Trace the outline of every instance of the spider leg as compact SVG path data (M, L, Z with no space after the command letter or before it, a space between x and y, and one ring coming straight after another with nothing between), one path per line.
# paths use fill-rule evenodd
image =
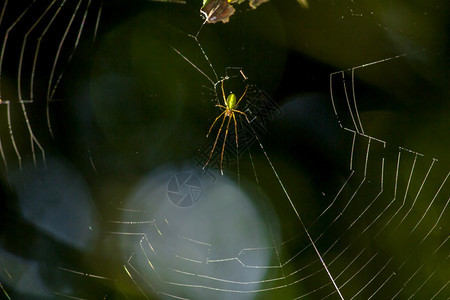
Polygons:
M231 111L239 113L243 115L247 118L247 116L244 112L237 110L234 109Z
M220 134L224 123L226 118L226 114L223 119L219 130L216 137L213 147L211 151L208 159L206 163L203 168L204 169L208 164L211 159L212 155L214 151Z
M227 108L225 106L217 104L216 107L219 107L226 110Z
M217 116L210 128L207 135L205 136L208 137L212 129L217 121L225 112L224 110L218 117Z
M225 95L224 88L223 84L224 86L224 80L222 80L221 84L221 88L223 96L223 98L225 106L227 106L226 96Z
M222 148L221 156L221 160L220 165L221 173L223 176L223 158L225 146L228 133L230 123L231 119L231 117L229 117L229 118L226 129L224 140Z
M238 137L237 128L237 124L235 116L235 115L232 111L232 116L234 121L235 127L236 143L236 149L238 154L239 154L238 149Z
M247 84L244 92L240 98L239 99L235 106L236 107L238 106L241 100L242 100L246 93L248 89L249 85Z

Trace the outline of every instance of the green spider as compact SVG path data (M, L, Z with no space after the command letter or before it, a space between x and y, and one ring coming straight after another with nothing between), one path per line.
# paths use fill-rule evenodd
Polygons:
M236 109L241 101L244 97L248 89L249 85L247 85L244 92L238 101L236 95L231 92L226 98L223 84L224 86L224 80L222 80L221 87L224 102L225 106L219 104L215 105L223 109L222 113L218 116L216 118L210 128L206 137L208 137L217 121L223 116L223 119L215 140L214 144L204 168L207 166L211 159L212 155L214 151L219 137L226 119L228 117L229 119L227 123L224 140L221 153L221 157L220 166L221 173L223 176L223 158L225 146L231 119L233 119L235 126L236 146L238 149L238 142L237 123L235 113L243 114L247 119L247 115L243 112Z

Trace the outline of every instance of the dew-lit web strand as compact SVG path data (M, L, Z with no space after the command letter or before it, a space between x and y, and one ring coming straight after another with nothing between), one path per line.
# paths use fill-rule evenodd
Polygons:
M176 48L172 47L173 50L178 54L192 66L203 75L211 82L211 84L215 85L214 81L200 69L192 62L179 51Z
M434 226L430 229L429 233L426 236L419 244L415 249L414 251L418 251L419 247L428 236L434 229L439 222L443 214L443 213L449 202L448 200L446 204L446 205ZM414 274L410 276L407 281L403 284L402 288L394 295L394 298L403 291L408 282L417 274L417 272L425 266L424 262L414 273ZM431 255L435 255L440 248L446 243L450 236L447 236L447 237ZM400 266L400 267L396 269L396 272L398 272L412 256L412 253L408 258L404 260L404 261ZM445 265L442 263L438 265L438 266L434 271L429 277L428 279L441 267ZM445 262L448 260L449 256L447 256L447 258L443 261ZM421 288L420 286L419 288L416 292Z
M99 10L97 16L96 23L94 31L93 42L97 41L96 40L99 27L101 17L103 8L103 0L101 0Z
M189 298L185 298L173 295L163 292L158 292L157 294L166 296L170 297L174 299L183 300L190 300Z
M349 231L352 226L362 217L375 202L383 192L384 188L383 189L384 166L384 158L382 158L381 163L381 167L380 190L378 193L366 207L358 216L347 228L342 234L323 254L325 256L333 247L344 235L345 233ZM357 235L353 241L349 243L345 249L341 251L341 253L332 260L329 264L330 266L339 257L354 243L355 243L358 238L362 236L365 231L374 224L374 222L382 215L378 215L372 223L367 226L360 234ZM344 209L333 222L325 229L320 236L315 239L315 243L322 237L327 230L342 214ZM368 152L366 152L366 164L365 171L367 168ZM346 207L350 204L347 203ZM358 188L356 191L360 190ZM353 197L355 195L352 195L352 199ZM385 146L385 143L382 144ZM340 194L340 192L337 193Z
M368 160L371 143L371 139L369 139L369 140L366 151L365 164L363 177L360 183L344 207L335 218L332 222L331 221L328 225L322 232L314 241L315 242L319 241L325 234L329 228L341 218L346 210L361 188L366 181L367 169ZM341 239L343 235L340 236L334 243L324 254L330 250L333 246L336 243ZM348 231L353 225L352 223L346 230L344 233ZM362 215L361 213L359 217L363 216Z
M3 293L6 298L6 299L11 300L10 296L9 295L3 286L1 282L0 283L0 287Z
M437 269L433 271L423 282L417 289L417 290L412 293L410 297L408 297L408 300L415 296L415 295L429 280L437 271ZM441 268L449 258L450 257L450 253L445 259L441 265Z
M251 281L241 282L239 281L222 279L206 275L199 274L195 273L187 272L175 269L169 267L168 269L169 269L174 272L185 275L192 276L205 279L212 280L212 281L228 283L242 285L249 285L279 281L285 279L283 278L274 278L257 281ZM249 293L261 291L262 290L249 290L245 291L235 290L236 293L248 292ZM283 286L278 286L266 289L266 290L275 289L280 289L286 287L286 285L281 285ZM249 266L244 265L240 262L243 267L245 267L249 268ZM164 281L162 282L169 283L171 282Z
M385 213L394 202L396 201L397 197L398 181L400 165L401 157L401 153L402 149L399 147L397 158L396 171L394 189L394 193L393 198L389 204L388 202L388 204L380 214L379 216L381 217L381 215ZM373 240L378 237L379 234L387 227L390 222L395 216L394 216L390 218L388 222L386 222L382 228L376 233L373 239Z
M410 183L414 169L416 161L418 155L423 156L422 154L400 147L399 148L398 161L397 168L396 181L394 193L394 200L392 201L396 200L397 196L397 186L398 174L400 159L401 151L405 151L410 152L415 154L415 156L411 169L404 196L402 202L400 206L394 213L390 218L384 225L377 234L375 234L374 238L376 238L391 222L400 212L402 209L405 203L405 199L406 199L409 188ZM392 202L388 205L390 206Z
M384 186L383 182L384 174L385 161L384 156L381 160L381 171L380 186L380 190L378 193L360 214L349 226L348 229L349 229L360 219L375 202L383 192L384 190ZM366 229L361 233L364 233L368 228L367 226Z
M341 194L344 189L347 185L350 179L351 179L355 172L356 171L352 170L351 171L349 175L335 196L332 201L313 222L309 225L308 229L311 229L324 214L332 207L333 207L338 198Z
M81 25L76 39L75 44L64 67L54 85L51 93L49 99L52 100L55 93L64 74L66 69L73 57L78 47L79 42L81 37L89 9L91 4L91 0L89 0L87 7L85 11ZM93 37L93 42L95 42L100 22L103 4L101 0L99 10L97 15L95 27ZM88 150L88 154L90 163L94 173L98 173L94 163L90 150ZM46 30L50 27L50 23L46 29ZM36 54L35 60L37 57L37 51ZM56 13L55 16L56 18Z
M359 234L357 238L359 237L370 227L381 217L392 204L395 201L396 197L397 186L398 174L400 159L400 148L397 162L397 167L395 184L394 189L394 198L385 208L366 228ZM372 240L372 241L387 227L388 223L385 223L385 224L378 232ZM392 220L392 219L393 218L389 219ZM353 243L352 241L351 245Z
M351 267L355 261L359 258L362 253L366 251L366 248L364 248L348 263L347 264L344 269L342 269L340 273L335 276L335 280L339 279L347 270L347 269ZM332 261L331 261L329 265L330 265L338 258L336 258Z
M1 140L1 136L0 138L0 154L2 158L4 165L5 170L6 172L8 171L8 167L5 155L2 144ZM6 8L6 7L8 0L5 0L5 2L0 15L0 26L1 26L3 18ZM2 100L0 95L0 104L2 104ZM1 83L1 72L0 74L0 85ZM1 96L1 91L0 94ZM3 287L2 288L3 290Z
M150 299L142 289L136 281L129 268L133 270L141 279L143 279L146 284L155 292L159 294L154 288L137 270L131 263L131 261L136 253L133 252L130 256L127 261L123 266L124 269L128 276L133 282L133 283L138 289L141 293L142 295L148 299ZM109 232L112 234L118 234L123 235L121 234L130 235L141 236L140 243L139 241L141 250L145 252L145 251L142 247L142 242L145 238L150 248L153 250L147 238L145 233L133 233L113 232ZM153 266L146 255L146 258L150 266L154 269ZM155 273L159 279L160 279L158 274L155 270Z
M311 295L326 287L330 285L332 283L327 283L320 287L313 290L298 297L294 298L294 300L298 300Z
M394 198L377 218L381 216L394 201L396 199L397 187L398 174L400 159L400 155L402 150L410 152L415 154L415 158L410 174L408 181L407 187L403 201L403 207L409 188L411 177L413 172L416 159L418 155L422 155L416 152L406 149L399 147L399 152L398 156L396 178L395 183ZM444 181L439 188L430 204L428 206L424 214L415 227L410 233L410 235L423 219L428 211L431 207L437 195L442 188L444 184L448 177L448 173ZM427 234L422 240L417 247L418 248L423 242L431 233L435 228L438 224L442 216L448 205L449 201L448 200L440 215L434 225ZM433 158L433 161L430 166L420 187L412 206L413 207L419 195L433 165L437 160ZM371 297L377 293L381 288L394 274L393 272L374 293ZM392 219L392 217L386 225L378 232L376 236L383 230ZM407 217L412 208L411 208L405 216L400 223ZM332 99L333 107L336 113L336 111L333 98ZM331 78L330 79L330 89L332 92L332 87ZM339 117L336 115L339 125L343 128L339 121ZM413 295L422 288L420 286ZM400 211L397 210L393 217ZM433 275L431 275L426 279L428 280ZM404 265L406 261L402 265L398 270ZM372 222L369 226L370 226L374 223ZM412 277L416 274L414 274L410 277ZM416 272L418 272L419 268ZM332 97L334 96L331 94Z
M53 77L55 72L56 66L58 62L62 47L65 41L69 31L77 14L83 0L80 0L77 5L73 14L72 15L70 20L67 26L58 48L52 68L47 89L46 111L47 123L48 128L51 136L54 137L50 119L50 102L52 98L54 90L57 89L55 85L52 90ZM90 4L90 0L89 0L88 4L89 2L88 9ZM78 43L78 36L76 43Z
M448 204L448 201L445 207L442 211L441 214L434 225L430 230L426 236L422 240L417 247L418 248L426 238L432 232L439 222ZM372 296L388 281L389 281L392 276L392 273L385 281L382 286L380 286L377 290ZM406 261L396 270L399 271ZM427 173L426 177L428 176L429 172L431 169L431 167L430 167ZM365 231L368 229L366 228L357 238ZM331 265L334 261L334 260L328 264ZM372 225L374 223L372 222L368 227ZM433 164L435 160L436 161L437 160L433 159ZM398 168L397 170L397 177L398 175ZM325 255L328 250L323 254ZM439 191L442 187L442 184L440 188ZM422 183L422 187L423 185L425 183ZM380 195L378 194L376 198ZM379 217L378 215L377 220ZM432 203L434 201L433 199ZM390 205L389 203L388 207ZM381 212L384 213L384 212L385 211ZM352 241L351 245L353 243ZM408 257L407 261L409 259ZM419 192L420 194L420 189Z
M384 189L383 187L384 167L384 157L381 161L381 167L380 190L378 193L366 207L350 225L346 229L336 240L323 254L324 256L333 248L335 244L341 240L345 233L349 231L353 226L367 211L375 202L379 197L382 193ZM361 237L364 233L379 217L379 216L370 224L348 244L346 248L341 251L330 263L329 261L329 266L331 265L342 255L355 243L357 239ZM339 213L338 217L327 226L324 231L313 241L318 242L319 240L331 226L342 214L344 210ZM368 156L368 152L366 152L366 159ZM350 205L348 202L346 206ZM364 247L363 251L366 249Z
M398 296L404 289L412 279L416 276L419 271L423 268L424 264L423 264L418 268L417 268L415 272L402 284L402 286L393 297L394 298ZM387 278L390 279L390 278L391 277Z
M166 283L175 285L179 286L183 286L195 288L199 288L216 290L232 292L239 293L244 293L261 292L269 290L278 289L283 287L284 286L280 286L273 288L247 291L233 290L227 290L215 288L207 287L209 286L197 285L187 285L178 283L170 282L166 282ZM187 275L198 276L202 277L202 275L190 273L188 272L180 271L182 274ZM231 282L231 281L220 279L214 278L206 275L209 279L216 280L227 282ZM142 235L144 239L146 239L146 240L149 245L148 239L147 239L146 238L146 234L140 233L142 234L132 234L135 235ZM248 284L252 282L237 282L233 281L234 283L243 284ZM312 274L307 276L306 278L311 276L322 271L317 271ZM278 278L273 279L268 281L279 280L282 278ZM154 253L154 251L150 244L149 246L152 250ZM303 279L297 280L299 281L304 280L304 277ZM267 280L263 281L260 282L267 282ZM177 272L179 270L173 270ZM241 263L244 267L245 265ZM148 258L147 254L146 257ZM121 223L123 222L118 222ZM121 233L116 233L119 234ZM125 234L127 233L122 233ZM295 283L290 283L293 284Z
M233 289L216 287L212 286L208 286L203 284L192 284L179 282L165 281L161 281L167 284L174 286L194 288L216 291L227 292L241 294L247 294L252 293L265 292L280 289L285 287L285 285L271 287L246 290L240 289ZM258 281L243 282L223 279L206 275L188 272L175 269L169 268L171 271L188 276L192 276L197 278L201 278L211 280L218 282L236 284L243 286L272 282L282 280L282 278L275 278ZM241 261L237 260L243 267L249 268L253 267L243 264ZM236 260L234 257L229 259L223 259L220 261L225 261ZM209 263L210 263L214 260L210 260Z
M187 275L199 277L222 282L226 282L244 285L266 282L282 280L282 278L276 278L262 281L252 282L241 282L226 280L200 274L196 274L171 268L169 268L175 272L178 272L182 274ZM242 291L238 290L226 290L208 287L208 286L197 285L193 286L194 285L187 285L190 287L201 288L206 289L210 289L240 293L249 293L267 290L271 290L276 288L279 289L285 286L280 286L273 288L261 290ZM137 234L130 234L135 235L142 235L144 240L146 240L148 245L150 249L154 252L154 251L147 238L145 233ZM149 262L150 266L152 265L146 251L141 246L141 249L144 253L148 262ZM206 243L194 241L186 237L185 239L211 247L211 245ZM185 286L182 284L171 282L165 282L172 285ZM241 262L244 267L252 267L246 265ZM116 221L119 223L125 223L122 221ZM214 260L209 260L210 264ZM130 222L125 222L126 225ZM245 250L244 248L240 253ZM115 234L120 234L119 232ZM125 234L127 233L122 233ZM141 241L142 243L142 238Z
M375 219L370 223L362 233L363 233L377 221L387 210L393 203L396 199L397 192L398 176L400 160L400 151L398 152L397 163L396 172L394 188L394 197L391 201ZM384 173L384 156L383 158L383 175ZM379 234L381 232L380 230Z
M373 292L371 296L368 297L368 300L372 299L384 286L391 278L391 277L395 276L395 274L393 271L384 282Z
M369 63L364 64L356 67L331 73L330 76L330 94L334 113L340 127L343 128L342 124L338 115L333 95L333 89L332 84L333 80L333 76L341 73L343 84L344 92L348 109L353 123L356 131L360 134L360 133L364 133L357 106L354 85L355 87L354 80L354 73L356 69L361 68L388 61L396 59L408 55L406 54L402 54L379 60ZM356 113L356 117L360 126L360 127L357 126L354 114L350 102L348 95L345 79L345 71L351 71L352 90L354 107Z
M268 223L271 236L277 259L279 263L279 267L281 271L284 282L284 286L287 286L286 277L286 275L284 271L279 252L275 239L272 228L272 226L270 226L270 223ZM252 155L250 151L249 150L249 155L250 161L255 178L255 181L258 187L259 192L261 197L262 196L262 192L259 181ZM242 127L242 118L240 118L241 125Z
M378 252L376 252L360 267L358 269L350 278L341 285L341 288L348 284L352 279L356 277L359 273L367 267L370 263L378 254ZM331 293L334 294L334 293L335 292Z
M396 231L408 216L413 209L419 196L420 195L424 185L437 159L433 158L432 162L425 176L415 197L411 206L402 219L394 229L394 233Z
M4 166L5 171L8 172L8 167L5 154L3 148L1 140L1 136L0 139L0 154L2 158ZM0 103L1 105L1 101Z
M10 138L15 152L18 159L19 165L20 170L22 170L22 158L17 146L15 140L12 127L12 123L10 113L10 100L2 100L1 93L1 75L5 50L7 41L8 41L9 33L28 11L32 6L34 2L30 3L27 7L22 13L12 24L6 31L4 39L0 56L0 104L7 104L7 112L8 126ZM2 19L6 8L8 1L6 1L3 8L2 15ZM5 162L6 164L6 159Z
M442 217L449 204L450 200L450 198L449 197L445 205L446 206L442 209L441 213L433 226L421 241L419 244L419 245L423 243L428 237L431 233L436 227L440 221L440 220ZM450 235L448 235L446 241L450 236Z
M348 131L354 132L353 133L352 145L351 152L349 161L350 163L349 170L351 171L350 173L332 201L313 222L309 225L308 230L312 228L323 215L332 207L333 207L338 198L352 177L355 173L355 171L353 168L353 159L354 149L356 137L356 132L351 130ZM333 103L333 108L334 106L334 101Z
M206 74L192 62L179 51L176 48L172 47L172 49L184 59L192 66L209 80L214 87L215 90L217 85L217 84L222 81L219 81L218 76L209 58L198 40L198 37L203 27L208 21L210 16L218 9L220 5L219 4L213 9L212 9L210 14L208 15L204 12L201 9L200 11L205 17L205 21L203 22L195 35L189 34L187 35L190 37L194 39L199 47L202 53L206 59L210 67L214 74L216 81L215 83L207 74Z
M65 298L67 298L75 300L88 300L87 298L83 298L72 296L67 295L59 292L53 291L54 295L59 296Z
M336 283L328 268L319 251L316 245L302 219L294 204L291 199L278 174L262 144L261 143L259 138L247 117L245 117L250 126L251 129L262 151L272 170L277 179L277 180L283 191L290 204L296 215L300 223L316 253L335 288L341 299L344 299L341 293L339 288Z
M343 87L346 101L348 109L349 112L355 129L358 133L360 133L360 129L358 127L356 123L354 114L349 99L347 89L345 78L345 74L342 70L341 72L343 84ZM355 113L359 115L357 111Z
M352 90L353 104L356 112L356 116L361 130L361 133L364 133L364 131L359 114L359 110L357 106L356 96L355 93L355 88L354 79L355 69L357 68L353 68L352 71L351 75L352 85Z
M416 249L416 251L423 242L431 233L437 225L442 217L443 214L446 209L446 208L448 204L448 200L447 203L441 213L434 225L430 230L428 233L417 246ZM393 274L391 274L383 283L372 296L388 281L389 281ZM397 270L398 272L406 262L411 256L407 258L403 263ZM334 260L328 264L331 265L334 261ZM438 191L441 189L443 184L442 184ZM372 223L368 225L370 226L374 223L372 221ZM429 173L430 169L429 169L427 173ZM413 274L410 279L414 276ZM357 236L359 237L362 233L361 234ZM443 181L445 182L445 181L447 178ZM364 231L368 229L366 227L366 229ZM324 256L326 253L325 251ZM432 160L435 161L435 160L436 159ZM433 199L432 203L434 201ZM388 207L390 205L389 203ZM384 213L384 212L385 211L381 212ZM376 217L379 218L379 217L380 216ZM351 245L353 243L352 241ZM416 273L418 271L417 269ZM405 285L407 283L406 281ZM398 173L398 168L397 171Z
M367 267L372 260L379 254L377 253L376 253L361 267L346 281L341 285L341 289L342 288L346 285L354 278L363 270ZM326 299L331 296L335 294L336 292L337 291L333 291L321 299Z
M207 61L214 74L217 83L219 81L218 76L214 68L213 67L211 62L206 54L206 53L201 45L198 40L198 36L199 32L198 31L197 35L193 36L194 35L188 35L191 37L195 40L200 49Z
M97 169L95 165L93 157L90 150L88 148L88 155L91 167L95 174L97 174Z
M37 59L37 55L39 50L41 39L45 33L64 4L66 0L63 1L50 23L44 31L44 32L38 40L38 44L33 65L31 76L30 88L31 100L27 101L23 100L22 95L21 81L22 65L25 48L28 36L35 27L41 20L48 11L53 5L57 1L55 0L47 7L45 11L32 26L26 34L24 38L19 62L18 79L18 88L19 102L21 106L30 136L32 153L34 162L36 166L35 152L34 147L34 142L39 147L42 153L44 163L45 165L45 152L43 148L38 141L33 132L27 115L25 106L25 102L33 102L33 87L35 70ZM0 71L3 60L3 58L9 33L27 12L31 7L35 1L33 1L23 12L16 20L7 31L5 37L1 55L0 60ZM9 122L8 127L9 125L11 139L17 156L18 156L20 168L21 168L21 156L16 145L12 131L12 124L9 116L8 118ZM10 111L9 102L5 104L7 104L8 115L10 115ZM2 17L6 7L7 1L6 0L3 10Z
M12 125L10 110L10 102L9 100L3 101L2 102L0 98L0 104L5 104L7 107L7 116L8 128L11 141L15 152L18 159L19 167L20 170L22 170L22 158L17 146L15 140L13 132ZM4 164L7 171L8 167L7 169L7 163L6 158L3 152L3 149L1 149L2 155L3 160L4 158Z
M446 182L450 174L450 172L449 172L442 183L434 196L432 200L426 209L424 213L421 217L420 219L414 227L409 233L409 235L410 237L415 230L416 230L419 225L423 220L434 202L436 198L440 192L442 188Z
M5 49L6 42L8 38L9 33L12 28L25 14L32 5L33 4L29 4L28 6L13 24L12 26L7 29L5 35L4 39L0 56L0 101L1 99L1 77L2 79L1 73L3 62L4 53ZM1 25L8 2L8 0L6 0L4 4L0 18L0 25Z
M38 146L41 151L43 159L45 165L45 152L43 148L38 141L34 135L30 124L27 115L22 94L21 80L22 76L23 60L25 50L29 34L30 34L52 7L56 2L56 0L53 0L47 7L43 13L39 17L37 20L30 28L26 33L23 40L20 56L18 70L18 93L19 101L21 104L24 116L30 134L32 153L35 166L36 164L36 160L34 148L34 142ZM34 99L31 97L29 101L32 103ZM34 74L34 69L31 73Z
M66 0L63 0L54 14L42 32L42 33L37 39L37 43L33 61L32 72L31 70L30 91L30 99L34 99L34 82L36 70L37 61L39 53L42 40L60 12L65 4Z
M412 177L414 172L416 163L417 161L418 153L416 153L414 157L414 158L410 174L407 182L406 191L404 192L404 196L402 202L401 208L403 208L405 205L407 196L408 196L410 186Z
M435 299L435 298L446 286L450 284L450 280L448 281L447 281L445 285L435 293L431 299L430 297L430 300Z
M3 19L6 8L8 1L9 0L5 0L0 16L0 26L1 26ZM0 73L0 101L1 99L1 72ZM2 59L3 57L3 55L4 51L2 47L1 57ZM1 70L2 60L1 58L0 60L0 70Z
M353 242L351 242L331 263L330 261L330 265L340 256L366 231L381 215L381 213L374 221L368 226L355 238ZM341 128L343 128L338 116L335 105L333 96L332 83L332 75L334 74L330 74L330 94L332 102L332 104L336 117ZM383 190L383 185L384 163L384 159L383 157L382 164L381 190L380 191L375 197L372 201L369 206L371 206L378 198L381 194ZM352 171L352 164L353 152L355 141L356 133L355 131L344 128L345 129L350 131L353 132L352 153L352 155L350 161L350 168ZM344 90L346 95L346 99L348 107L350 108L346 91L346 87L344 86ZM352 83L354 86L354 75L353 68L352 71ZM355 220L349 227L346 231L351 227L353 226L353 224L358 220ZM366 250L366 248L365 248L357 255L359 256L362 252ZM344 81L344 85L345 85L344 73L342 72L343 79ZM354 121L355 129L357 129L355 122ZM385 147L385 142L381 141L383 142L383 146ZM366 154L366 164L367 162L367 152ZM333 247L331 247L325 252L327 252ZM345 270L338 275L340 276ZM370 261L370 260L365 264L367 265ZM354 87L352 87L353 92L354 91ZM362 136L364 134L358 133ZM331 203L334 204L335 200ZM340 194L340 190L339 193L337 194ZM350 112L351 114L351 109ZM367 207L366 210L368 209ZM356 275L355 273L354 276Z
M176 269L169 267L169 269L173 271L181 274L203 278L215 281L236 284L243 285L247 285L272 282L282 280L285 278L271 278L263 280L255 281L244 281L246 282L224 279L210 276L196 273L188 272ZM235 257L233 258L228 258L213 260L207 258L207 264L218 262L228 261L235 260L239 262L243 267L248 268L275 268L271 266L256 266L248 265L242 262L239 258ZM232 292L241 293L245 293L263 291L278 289L285 287L285 285L279 286L270 288L255 290L249 290L245 291L241 290L235 290ZM180 237L190 242L211 248L212 246L211 244L198 241L188 238L181 236ZM272 249L272 247L265 247L261 248L245 248L240 251L238 255L239 256L244 252L251 250L260 249ZM143 237L146 240L149 247L156 256L156 253L148 240L147 235L145 233ZM203 286L196 286L208 289L213 289L209 287ZM145 251L145 256L149 261L148 257ZM180 285L181 284L173 283L172 284ZM171 283L171 282L164 281L167 283ZM182 257L177 256L178 259ZM183 258L191 261L193 261L189 259ZM157 271L152 267L155 272ZM279 266L274 266L277 268ZM157 277L161 280L159 276ZM215 289L220 290L216 288Z
M50 101L53 99L54 95L59 84L65 72L65 70L72 59L78 47L79 43L81 39L81 36L83 32L87 17L92 1L93 0L89 0L85 11L82 19L80 28L78 32L76 40L72 50L68 58L66 63L57 79L55 84L53 86L52 93L51 91L50 97ZM96 34L96 32L94 32L94 37Z
M77 271L79 270L74 270L63 267L57 267L57 269L63 272L65 272L77 275L83 278L101 280L113 282L117 280L103 276L85 272ZM61 296L66 298L75 299L82 299L84 300L86 298L79 298L72 295L69 295L66 293L55 291L53 291L55 295Z
M94 278L108 280L113 280L113 279L103 276L99 275L91 274L83 272L77 271L62 267L58 267L57 269L67 272L84 276Z
M36 143L42 154L44 165L46 161L45 156L45 151L33 133L26 111L25 103L32 103L34 99L34 83L37 60L42 39L66 2L66 0L63 0L56 11L41 35L37 40L37 44L31 73L30 88L30 100L24 100L22 96L22 90L21 83L22 77L23 59L28 36L47 13L57 0L53 0L34 24L31 27L24 37L20 56L18 74L18 90L19 100L30 136L31 147L34 163L36 166L36 161L34 145ZM10 101L2 100L0 99L0 104L6 104L8 117L8 125L12 144L17 157L18 157L20 169L22 168L22 158L15 141L12 129L12 121L10 115ZM33 1L22 13L15 21L7 31L5 37L0 58L0 79L1 77L1 69L5 50L9 33L17 24L33 5L35 1ZM84 25L88 9L91 2L90 0L86 11L76 44L75 48L78 43L82 29ZM7 164L2 145L0 143L0 151L6 170L7 168ZM8 1L5 1L0 19L0 26L7 6ZM51 94L52 99L54 92L58 85L62 77L63 73L61 73L56 84ZM100 16L100 11L97 17L97 29ZM69 59L70 60L75 52L74 48ZM79 6L82 1L80 1L78 6Z
M202 285L187 284L183 283L166 281L162 280L157 273L156 274L160 281L170 285L211 290L226 292L241 293L248 293L263 292L283 288L285 285L259 289L248 290L226 289ZM260 281L246 282L242 282L218 278L205 275L188 272L171 268L168 268L173 271L188 276L193 276L207 279L222 282L232 283L242 285L246 285L258 283L264 283L282 280L284 278L273 278ZM109 232L113 234L119 234L141 236L140 243L140 247L148 263L156 273L157 272L150 260L145 249L143 248L142 243L145 240L151 251L156 255L157 254L151 245L147 237L146 233ZM243 263L237 258L230 258L228 259L220 259L217 261L222 261L237 260L244 267L250 268L259 266L250 266ZM211 247L211 244L197 241L188 238L180 237L193 242ZM306 278L323 271L324 270L319 270L291 284L304 280ZM239 255L244 251L254 249L252 248L242 249ZM123 223L127 224L130 222L117 221L117 223ZM139 274L137 275L142 276L132 265L131 266ZM157 229L160 236L165 236ZM209 263L216 261L214 260L208 260ZM178 256L176 257L182 260L182 257ZM188 257L184 259L191 261ZM129 275L133 279L131 272ZM156 228L156 224L152 225Z
M351 298L349 299L353 299L359 294L377 277L378 277L379 273L380 275L381 273L391 261L394 258L392 257L384 264L374 276Z
M150 299L146 294L140 287L137 283L127 266L130 268L139 275L139 273L135 268L130 262L134 255L134 252L129 258L125 265L123 265L123 267L125 271L134 284L145 298L148 299Z

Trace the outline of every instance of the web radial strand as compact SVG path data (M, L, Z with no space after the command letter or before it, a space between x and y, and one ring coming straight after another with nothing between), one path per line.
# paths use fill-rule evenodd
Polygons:
M309 240L328 275L341 299L345 299L341 293L339 288L336 283L320 253L316 245L302 219L294 204L289 195L275 168L272 163L263 146L260 141L258 136L254 130L249 119L245 117L254 135L257 140L260 147L272 170L277 179L277 180L283 191L298 219Z
M53 96L53 92L56 88L58 83L59 82L53 83L53 79L55 72L56 67L58 63L61 52L62 47L66 40L68 34L73 24L75 18L78 13L80 7L83 0L79 0L73 14L72 15L65 30L54 59L47 88L47 93L46 110L47 124L49 131L52 137L54 137L53 130L51 125L50 110L50 103ZM84 26L84 21L80 27L80 34ZM89 0L86 12L89 10L90 0ZM78 43L79 37L77 37L76 45Z

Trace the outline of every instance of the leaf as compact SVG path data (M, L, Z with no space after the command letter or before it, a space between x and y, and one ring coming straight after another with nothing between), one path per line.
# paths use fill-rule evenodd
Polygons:
M306 0L297 0L298 3L304 8L308 8L309 6L308 1Z
M235 10L233 6L226 0L203 0L204 4L201 9L201 13L205 16L207 23L213 23L220 22L226 23L229 21L229 17L234 14Z
M257 7L263 3L270 1L268 0L249 0L249 5L252 9L256 9Z

